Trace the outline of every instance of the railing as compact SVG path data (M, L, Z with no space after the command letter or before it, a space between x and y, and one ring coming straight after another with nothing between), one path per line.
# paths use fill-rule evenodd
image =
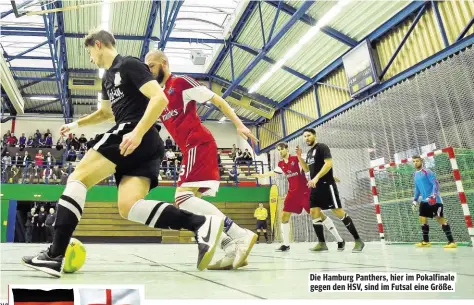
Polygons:
M74 171L75 167L83 156L82 154L77 154L75 161L67 161L67 151L61 160L57 159L56 164L47 164L39 165L34 161L18 164L6 165L2 163L1 170L1 183L28 184L60 184L65 185L70 174ZM240 161L239 163L231 162L222 162L219 166L219 170L221 178L221 183L238 186L244 184L244 182L254 182L256 186L259 186L259 180L249 176L256 173L262 173L265 166L262 161ZM173 162L168 163L165 159L162 163L160 170L159 184L176 186L179 179L180 165L176 166ZM98 183L98 185L115 185L115 179L113 175Z

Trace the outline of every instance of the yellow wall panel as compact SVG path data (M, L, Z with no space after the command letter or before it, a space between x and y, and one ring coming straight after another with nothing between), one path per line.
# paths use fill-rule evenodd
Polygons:
M474 1L466 1L445 1L437 3L442 17L449 43L452 44L456 39L474 15ZM466 34L466 36L474 33L474 28L472 27Z
M291 111L285 111L285 118L286 128L287 134L290 134L301 128L306 125L312 122L318 118L317 110L316 101L313 88L311 88L297 98L288 108L303 114L314 119L311 120L298 114Z
M263 148L268 146L282 139L283 137L283 133L281 121L281 117L280 113L275 113L272 119L263 125L264 128L259 128L260 138L260 147Z
M317 91L320 104L321 115L324 115L328 113L351 99L349 93L348 89L343 90L348 86L346 75L343 68L339 68L325 79L325 80L321 82L328 85L324 85L318 84L318 88ZM331 87L330 85L334 86L336 87Z
M432 55L442 50L444 47L441 36L439 32L437 23L433 8L429 7L423 14L419 21L411 33L406 42L394 60L392 64L382 79L387 80ZM382 69L386 66L392 56L415 19L413 16L410 20L408 20L378 41L375 45Z

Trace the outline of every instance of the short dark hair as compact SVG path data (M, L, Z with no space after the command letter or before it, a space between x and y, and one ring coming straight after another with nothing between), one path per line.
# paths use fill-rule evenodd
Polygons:
M87 36L85 38L84 45L85 47L94 46L95 42L95 41L99 41L108 47L115 47L116 41L113 34L111 32L101 29L97 29L90 32L89 32Z
M314 135L316 134L316 133L315 129L311 128L307 128L302 132L305 133L303 132L308 132Z
M412 155L412 160L415 159L419 159L423 160L423 158L419 155L414 155L413 157Z
M278 147L282 149L284 148L288 149L288 143L284 142L281 142L277 144L277 148Z

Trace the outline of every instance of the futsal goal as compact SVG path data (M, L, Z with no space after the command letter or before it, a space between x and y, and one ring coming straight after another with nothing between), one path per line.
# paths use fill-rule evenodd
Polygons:
M414 193L414 183L413 175L415 171L411 158L405 158L369 169L372 192L376 213L380 238L388 244L397 243L414 243L422 240L420 224L418 218L418 210L412 212L412 205ZM472 245L474 241L474 232L470 210L474 211L474 151L467 149L459 150L448 147L443 149L425 153L420 156L424 159L424 166L436 173L440 186L440 191L444 206L444 216L450 224L455 241L462 245ZM430 228L430 240L434 243L447 243L446 237L439 224L434 220L429 220Z

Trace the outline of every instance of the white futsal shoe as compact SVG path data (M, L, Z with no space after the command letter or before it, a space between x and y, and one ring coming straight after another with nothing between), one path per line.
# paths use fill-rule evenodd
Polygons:
M243 229L246 231L246 234L240 237L233 240L236 245L236 253L235 258L232 265L234 269L241 267L247 259L247 258L256 242L258 238L258 235L247 229Z
M224 251L225 252L225 256L216 262L215 264L208 266L208 270L232 270L233 268L233 263L236 257L236 243L230 238L225 238L222 242L221 247ZM236 269L242 267L247 266L248 264L247 260L245 260L242 265L238 265Z
M198 244L198 251L199 249L197 265L198 270L202 270L206 269L212 260L215 252L216 247L218 243L223 230L224 224L224 218L217 216L205 216L206 220L204 224L197 230L196 235L196 240Z

